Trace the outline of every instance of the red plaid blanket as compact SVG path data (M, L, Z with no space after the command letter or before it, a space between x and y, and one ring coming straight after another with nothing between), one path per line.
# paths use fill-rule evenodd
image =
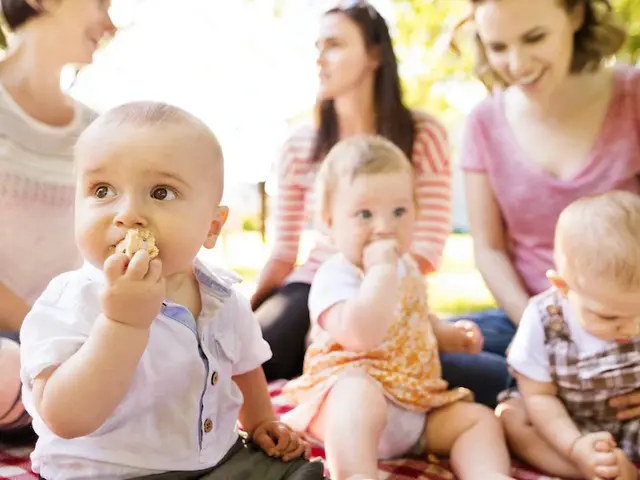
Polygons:
M445 462L430 463L421 459L402 459L398 460L381 462L379 468L380 478L388 480L456 480ZM31 472L29 457L30 449L16 449L12 450L0 450L0 480L34 480L38 477ZM281 415L292 408L285 403L280 395L280 389L283 383L277 382L270 385L270 390L276 413ZM514 476L519 480L552 480L547 477L521 466L515 466ZM316 448L313 452L314 457L325 458L323 449Z

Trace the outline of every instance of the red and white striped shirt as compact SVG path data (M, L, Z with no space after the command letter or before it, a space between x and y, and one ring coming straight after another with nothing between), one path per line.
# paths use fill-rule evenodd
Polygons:
M418 206L416 232L411 253L430 261L433 271L438 267L446 240L451 230L451 171L449 145L446 130L436 119L422 112L413 112L416 125L416 136L413 148L412 159L416 174L415 178ZM319 165L311 160L316 131L312 126L305 126L298 129L285 143L278 171L278 193L276 199L275 226L276 237L272 257L294 264L297 260L301 234L306 226L315 220L313 195L315 179ZM307 260L288 277L286 281L310 283L319 265L337 252L328 236L316 230L316 242Z

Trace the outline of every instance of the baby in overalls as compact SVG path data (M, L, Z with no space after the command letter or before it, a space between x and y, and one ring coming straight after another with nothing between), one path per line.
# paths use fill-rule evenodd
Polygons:
M287 384L284 392L296 407L281 419L293 428L306 433L311 440L324 443L332 480L377 478L378 460L402 456L409 453L450 455L454 469L461 480L509 478L510 462L502 430L492 411L470 401L471 393L463 388L449 389L441 374L438 349L478 354L482 347L482 335L472 322L444 323L428 312L425 281L409 252L416 222L416 187L411 163L395 145L379 137L364 136L343 140L332 149L320 168L316 201L321 222L340 252L323 264L314 278L309 297L309 306L312 322L311 345L306 354L303 375Z
M550 474L570 478L635 480L638 474L632 463L640 460L640 419L619 421L609 402L612 398L640 389L640 196L618 191L577 200L563 211L557 223L554 254L557 271L548 273L553 287L530 300L510 349L508 362L514 373L527 415L519 425L507 420L504 425L509 441L515 429L533 428L536 434L527 445L510 442L514 452L534 466Z

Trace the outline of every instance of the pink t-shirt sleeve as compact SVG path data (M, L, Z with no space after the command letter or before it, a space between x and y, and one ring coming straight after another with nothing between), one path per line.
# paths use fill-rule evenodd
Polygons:
M461 149L461 166L464 171L469 172L486 172L487 168L487 149L485 143L484 129L489 121L491 98L487 98L475 107L467 117L464 128Z

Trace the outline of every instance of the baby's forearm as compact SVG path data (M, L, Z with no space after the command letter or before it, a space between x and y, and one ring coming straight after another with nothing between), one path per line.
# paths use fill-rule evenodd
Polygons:
M240 375L234 376L233 379L238 386L243 395L243 404L239 413L239 421L250 436L260 424L269 421L275 421L276 417L274 413L270 396L267 385L266 378L261 366L255 369Z
M525 398L525 404L531 421L542 437L560 453L568 457L574 444L581 434L562 403L556 396L548 395L533 395Z
M373 348L382 342L392 321L397 303L398 287L399 282L396 267L391 265L378 265L371 268L365 275L357 295L354 299L350 300L344 311L345 321L351 331L352 338L357 339L363 349Z
M65 438L74 438L88 435L98 429L113 412L124 396L129 387L140 359L147 345L149 337L149 330L136 328L109 320L101 315L96 321L88 339L78 352L52 372L48 379L36 379L33 390L36 406L42 419L56 435Z

